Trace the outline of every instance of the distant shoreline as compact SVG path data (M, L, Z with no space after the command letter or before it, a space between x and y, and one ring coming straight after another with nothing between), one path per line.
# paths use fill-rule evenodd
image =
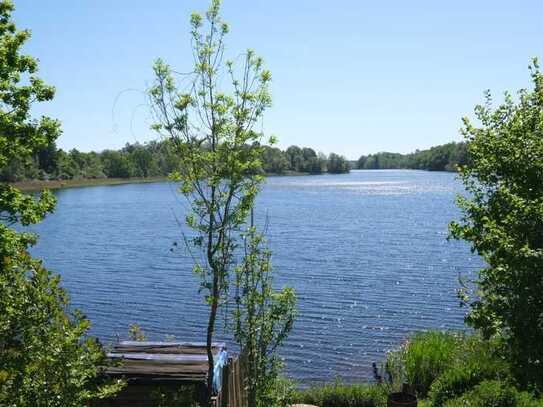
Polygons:
M154 177L142 177L120 178L108 178L86 179L51 180L47 181L41 180L31 180L15 182L9 184L25 192L37 192L45 189L54 190L98 186L133 184L146 183L165 182L170 179L166 176L158 176ZM265 175L271 177L278 176L298 176L311 175L308 173L290 171L283 174L267 174Z
M9 184L25 192L37 192L46 189L53 190L88 187L99 186L110 186L130 184L165 182L170 179L165 176L158 176L154 177L111 178L89 179L49 180L51 181L37 180L32 180L15 182ZM314 174L303 172L288 171L282 174L272 173L266 175L266 177L299 176L324 175L329 173ZM391 170L414 171L429 171L427 170L418 170L406 168L400 168L396 169L353 169L350 171L370 171ZM451 172L449 171L430 171L433 172ZM340 174L331 174L335 176Z
M50 180L52 181L33 180L16 182L9 184L25 192L36 192L44 189L48 189L52 190L73 188L97 186L117 185L143 183L149 183L167 181L168 177L151 177L143 178L139 177L135 178L112 178L90 179Z

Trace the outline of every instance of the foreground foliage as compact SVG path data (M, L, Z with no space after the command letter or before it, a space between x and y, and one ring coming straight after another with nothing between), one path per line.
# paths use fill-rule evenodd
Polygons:
M412 336L400 347L394 351L388 354L386 366L387 372L392 378L396 388L401 388L402 383L409 383L420 397L426 397L433 382L449 368L459 356L458 354L462 344L466 339L463 335L450 334L443 332L432 331L417 333Z
M103 385L97 381L98 366L103 362L104 354L97 342L84 336L90 325L78 311L70 312L67 295L59 284L59 279L46 270L40 261L32 258L27 250L36 242L36 237L29 233L20 233L10 226L17 223L24 226L37 223L54 208L55 198L45 191L37 200L2 182L0 189L0 406L81 406L89 399L108 396L118 389L120 385ZM30 35L30 31L17 31L11 19L13 4L8 1L0 1L0 97L2 104L0 115L0 168L5 168L11 157L28 158L39 148L51 143L60 133L59 122L46 117L34 121L30 116L31 103L36 102L52 100L55 89L44 84L36 75L37 61L31 57L20 53L21 48Z
M479 127L464 119L464 131L471 160L470 164L461 168L461 178L470 195L457 199L463 215L460 222L451 224L452 237L470 242L473 250L482 256L488 266L481 270L475 285L475 292L470 296L469 287L463 293L463 301L470 307L467 324L479 329L486 338L498 334L504 339L502 353L510 362L516 378L526 386L536 386L543 391L543 249L543 77L536 60L531 68L533 90L520 90L517 103L510 94L506 94L504 103L493 109L491 95L487 92L485 105L476 107L475 112L479 123Z
M296 393L292 399L295 402L312 404L323 407L386 406L388 393L399 390L404 382L416 392L420 406L431 407L530 407L543 406L543 399L539 399L535 393L522 390L511 371L510 364L500 356L500 341L496 339L486 340L479 335L462 333L429 331L414 334L398 349L388 354L385 370L387 378L386 383L345 385L339 383L310 388Z
M160 59L154 64L155 84L148 90L156 122L152 128L171 143L179 161L179 169L172 174L172 179L180 183L179 191L190 204L185 224L191 229L191 236L184 235L189 249L198 252L193 270L200 280L200 288L209 307L206 342L209 365L208 378L214 377L214 365L211 347L219 309L228 303L233 275L232 271L240 261L238 257L242 233L247 227L247 221L263 178L260 174L264 149L261 145L262 134L253 129L260 122L266 109L272 104L268 89L272 74L264 66L263 60L250 49L234 61L224 61L224 41L229 28L220 15L220 0L213 0L205 15L194 13L191 17L191 36L194 60L194 70L186 76L177 74ZM274 359L270 353L280 344L293 323L288 315L281 335L276 336L276 328L283 323L281 312L286 312L292 301L292 291L276 296L271 288L268 265L270 260L252 243L248 243L250 248L236 274L238 278L237 323L248 332L237 331L236 336L244 348L251 377L249 384L250 406L256 406L269 393L270 365ZM209 379L206 386L210 405L214 391L213 382ZM253 312L264 312L265 321ZM228 78L229 85L224 85L222 78ZM261 330L255 340L256 328Z
M386 368L392 379L392 387L398 389L404 381L415 391L420 399L427 398L428 404L434 407L463 405L490 406L519 406L536 404L522 404L527 400L531 403L536 403L534 394L522 392L512 372L510 363L501 356L501 341L497 338L487 340L476 334L432 331L414 334L402 347L388 354ZM466 404L468 399L475 404ZM497 400L495 405L492 400Z
M484 381L460 397L450 400L445 403L445 407L535 407L542 406L543 402L535 400L531 394L517 390L515 387L499 381Z
M257 233L256 228L252 226L245 235L245 251L242 264L236 268L235 286L234 327L234 337L240 348L240 355L246 382L244 386L248 390L248 407L275 407L281 405L277 397L280 389L284 387L280 377L282 362L277 354L277 349L285 341L293 326L296 315L296 296L293 289L287 287L279 291L274 290L273 285L271 258L271 252L267 247L263 236Z

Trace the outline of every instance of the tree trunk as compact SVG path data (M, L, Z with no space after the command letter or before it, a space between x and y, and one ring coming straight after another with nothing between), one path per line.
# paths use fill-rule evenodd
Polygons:
M214 329L218 306L218 278L217 273L214 272L213 284L212 299L211 308L208 322L207 333L206 347L208 360L208 378L207 382L208 402L209 407L213 406L212 405L213 388L214 366L214 360L212 350L212 342Z

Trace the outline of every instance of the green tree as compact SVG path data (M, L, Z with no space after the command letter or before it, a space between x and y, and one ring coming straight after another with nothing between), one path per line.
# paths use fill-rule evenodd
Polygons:
M29 166L35 167L33 160L32 161L28 156L24 161L16 157L9 157L7 163L1 166L0 173L0 181L5 182L13 182L22 181L28 178L29 172ZM31 172L36 173L38 172L37 169L32 168Z
M57 179L71 179L78 178L81 172L78 163L74 158L73 154L67 153L61 149L57 153L56 157L57 167Z
M103 165L105 175L110 178L128 178L134 175L135 171L133 163L128 159L128 155L120 151L106 150L101 153L101 158Z
M310 173L318 173L322 172L319 165L318 160L317 153L311 148L305 147L301 149L303 160L302 171Z
M85 178L97 179L98 178L105 178L104 170L99 154L93 152L85 154L85 163L84 170Z
M297 172L303 171L304 156L301 149L297 146L291 146L287 148L285 153L290 165L290 170Z
M475 113L481 125L475 126L468 119L464 119L463 133L466 139L470 162L460 170L460 176L469 193L468 197L458 197L458 203L463 213L461 221L451 223L451 236L470 242L474 251L480 254L488 265L480 271L476 285L477 291L474 297L463 297L470 307L467 322L488 336L499 334L505 338L506 354L512 363L517 376L524 384L535 383L543 390L543 155L543 78L536 60L530 68L534 90L520 90L517 103L510 94L506 93L505 102L496 108L492 106L491 94L487 92L485 105L475 107Z
M234 253L241 229L254 202L262 177L256 174L261 167L261 134L252 130L271 102L268 87L272 74L264 68L262 59L249 50L238 60L240 65L223 60L224 40L229 28L219 15L220 0L213 0L205 16L195 13L191 17L194 70L190 77L180 78L191 83L188 88L179 88L179 79L165 63L159 60L154 64L155 82L149 93L157 123L152 127L173 143L180 161L180 170L171 177L181 184L179 191L189 200L190 208L185 220L196 236L189 241L196 250L201 250L204 260L195 265L194 272L200 277L202 290L210 310L206 338L209 369L208 376L208 395L211 399L214 367L211 345L214 334L218 309L228 295L229 277L234 258ZM231 87L222 89L220 78L230 78Z
M379 154L375 154L373 155L369 155L366 161L365 162L365 169L380 169L380 158L379 160L380 155Z
M290 168L289 162L286 157L285 153L278 148L267 146L265 146L262 157L263 167L263 171L268 174L283 174Z
M368 156L361 155L357 161L356 166L357 169L365 169L365 165L368 158Z
M134 168L134 175L138 177L145 177L154 176L158 175L158 168L156 160L152 153L151 149L144 145L138 143L132 144L134 145L127 144L123 150L128 153L128 158Z
M36 242L36 237L29 233L21 233L10 227L14 224L27 225L37 223L54 208L55 200L52 194L44 192L36 199L5 183L0 183L0 406L80 406L93 397L105 396L116 390L117 386L101 385L96 378L99 364L103 362L104 354L97 342L84 336L90 324L78 311L68 312L69 302L66 294L59 284L59 276L54 277L39 261L31 257L27 250ZM36 60L19 52L30 35L30 31L18 31L11 19L13 3L0 0L0 98L2 102L0 110L0 168L4 168L14 156L23 161L52 143L60 133L60 123L49 118L31 119L30 112L32 103L52 100L55 89L44 84L36 75L38 66Z
M43 148L39 149L36 154L39 167L45 174L51 175L55 173L58 165L58 150L55 142L52 142Z
M282 365L276 349L284 342L293 326L296 314L296 297L293 289L287 287L279 291L274 290L272 285L273 281L272 275L271 252L266 246L263 236L257 233L255 227L250 227L245 236L245 251L242 263L236 269L235 285L236 289L234 316L234 336L240 347L241 360L244 368L249 407L271 407L276 406L276 394L280 385L280 372Z
M348 173L350 170L350 165L345 157L334 153L331 153L328 158L327 169L328 173L337 173L335 174L344 173Z

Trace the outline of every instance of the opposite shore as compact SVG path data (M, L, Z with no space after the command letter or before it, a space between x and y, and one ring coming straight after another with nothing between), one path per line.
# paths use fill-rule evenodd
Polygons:
M76 188L96 186L110 186L128 184L150 183L161 182L165 182L170 179L166 176L155 176L153 177L141 177L119 178L100 178L53 180L30 180L14 182L14 183L9 184L25 192L38 192L44 189L56 190L61 189ZM278 176L300 176L311 175L310 173L289 171L283 174L265 174L269 177Z
M51 180L47 181L41 180L30 180L11 183L11 185L25 192L37 192L46 189L54 190L61 189L95 186L120 185L123 184L148 183L167 181L169 177L158 176L160 177L154 177L112 178L86 179Z
M53 190L99 186L111 186L129 184L151 183L160 182L165 182L170 179L166 176L155 176L152 177L109 178L70 179L62 180L31 180L15 182L9 184L25 192L38 192L46 189ZM330 173L314 174L303 172L288 171L282 174L272 173L266 174L266 177L299 176L324 175L324 174L335 175L339 174ZM400 168L396 169L387 169L390 170L418 171L416 169ZM452 172L450 171L432 171L435 172ZM365 171L376 171L374 169ZM360 169L354 169L355 171Z

